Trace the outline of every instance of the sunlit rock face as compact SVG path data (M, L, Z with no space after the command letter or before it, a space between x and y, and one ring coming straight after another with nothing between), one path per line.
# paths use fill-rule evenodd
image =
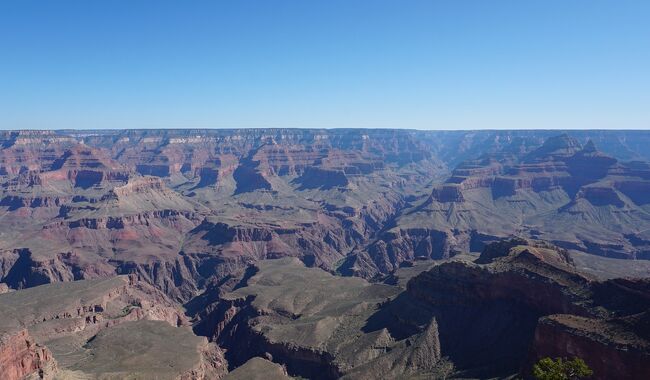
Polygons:
M551 131L458 131L249 129L225 130L0 131L0 302L32 290L75 284L99 284L110 279L127 279L90 306L87 296L72 296L55 310L25 322L26 332L12 327L0 349L0 363L13 377L80 371L91 377L101 369L67 361L67 338L83 332L75 348L100 359L114 356L111 346L149 341L143 363L154 357L175 361L155 347L177 354L180 361L160 373L181 378L218 378L239 365L246 371L264 368L281 377L361 378L444 377L459 371L466 377L514 375L543 355L588 355L615 358L616 368L633 368L643 374L645 312L628 305L645 305L643 280L597 282L593 279L650 275L650 171L647 132L572 131L567 134ZM594 332L601 328L638 337L626 342ZM611 377L607 369L594 360L589 364ZM282 299L284 303L260 303L264 297ZM285 292L272 297L277 285ZM608 304L607 299L621 300L621 304Z
M448 132L393 130L348 130L252 129L246 130L7 131L0 134L0 207L6 214L1 220L2 280L19 287L50 282L99 277L114 273L139 273L178 299L187 300L196 292L260 259L294 255L310 265L371 278L396 269L403 261L418 258L446 258L462 251L480 251L487 242L516 233L550 240L568 248L616 258L650 258L647 212L650 171L639 142L650 137L643 132L573 132L569 135L550 131Z

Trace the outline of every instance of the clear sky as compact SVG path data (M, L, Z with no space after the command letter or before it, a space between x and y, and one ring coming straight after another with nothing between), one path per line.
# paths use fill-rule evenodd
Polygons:
M650 1L550 0L428 0L294 0L151 1L139 0L0 0L0 129L37 128L167 128L282 127L383 127L434 129L525 128L650 128Z

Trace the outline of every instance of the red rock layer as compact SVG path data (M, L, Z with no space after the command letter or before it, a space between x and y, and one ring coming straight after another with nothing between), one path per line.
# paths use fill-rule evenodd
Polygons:
M36 373L42 378L51 378L56 369L56 363L51 353L47 348L35 343L32 337L28 334L27 330L24 329L13 333L10 333L0 337L0 373L3 380L20 380L29 375Z

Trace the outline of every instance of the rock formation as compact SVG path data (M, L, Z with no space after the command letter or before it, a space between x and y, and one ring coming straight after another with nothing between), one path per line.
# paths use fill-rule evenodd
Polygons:
M5 380L19 380L32 376L44 379L52 379L57 370L56 366L56 362L47 348L37 344L25 329L14 331L0 331L0 373Z
M402 211L391 228L384 231L380 238L369 246L366 253L380 272L390 271L402 261L418 257L442 258L460 251L480 251L485 243L515 234L548 240L564 247L609 257L645 259L648 253L645 243L649 216L642 193L650 176L646 166L635 163L622 163L598 151L590 139L583 148L577 140L566 135L550 138L539 148L527 152L507 147L496 153L486 153L479 159L467 161L459 165L445 182L435 186L427 199L409 209Z
M395 273L397 280L386 282L394 285L370 284L358 279L334 277L320 270L305 268L296 261L284 260L263 261L256 264L256 271L234 292L222 295L221 299L206 308L198 328L225 348L230 365L241 366L253 357L269 358L285 367L290 375L312 378L402 378L406 376L452 376L487 378L520 375L529 376L532 364L543 357L582 357L594 371L594 378L645 378L650 368L647 324L650 293L647 280L599 280L578 271L568 251L545 242L515 239L487 245L480 257L462 256L456 259L407 267Z
M431 322L408 340L396 339L387 329L366 325L366 321L401 290L397 287L379 284L370 284L361 279L335 277L319 269L307 269L296 259L281 259L256 263L258 272L247 280L246 285L222 298L214 307L207 307L203 328L210 328L212 336L226 351L226 355L231 365L240 366L257 356L270 358L286 367L289 374L316 379L353 378L357 379L386 378L398 378L407 374L447 375L452 367L441 357L436 321Z
M216 378L225 372L221 350L203 338L193 335L188 327L189 323L182 311L161 292L133 275L105 279L68 282L39 286L0 295L0 373L7 379L21 379L30 376L49 379L70 376L83 376L99 377L108 374L115 376L120 373L163 378L194 379ZM137 360L132 358L133 352L140 352ZM125 360L120 366L115 363L120 360Z
M34 344L11 351L27 357L21 371L49 373L47 368L92 374L95 369L59 358L68 338L77 333L86 344L93 335L105 342L118 342L133 331L126 323L154 319L193 327L195 332L212 338L213 343L155 324L141 324L143 340L157 333L189 340L193 356L178 377L203 378L225 360L215 342L225 347L229 367L266 368L280 376L288 375L357 378L384 376L500 375L516 373L541 355L614 355L621 366L634 368L644 354L644 313L621 310L618 305L593 305L615 289L628 289L615 294L618 300L647 290L612 278L624 276L650 276L650 152L650 134L639 131L467 131L246 129L242 130L0 131L0 299L8 300L36 289L54 289L62 283L95 284L122 274L138 280L104 302L68 305L59 313L21 310L22 325L11 327L11 337L25 330ZM272 283L282 283L279 269L259 261L284 258L278 262L296 270L301 291L314 286L311 276L337 285L304 292L317 300L308 308L299 294L287 288L286 305L262 304L259 295L271 292L260 279L277 270ZM551 242L547 248L528 242L489 244L513 236ZM93 310L106 304L126 306L129 314ZM291 328L306 333L297 341L284 340ZM591 325L618 333L596 335L587 331ZM561 347L543 339L552 336L571 345ZM619 335L632 332L640 339L616 341ZM362 277L349 283L329 274ZM591 362L598 373L609 373L602 363ZM467 252L484 252L475 264ZM329 297L349 285L338 300ZM612 344L627 348L625 352L611 351ZM486 341L497 347L484 355ZM108 354L91 345L94 355ZM429 259L445 262L430 268ZM115 323L126 330L107 330ZM322 331L343 334L323 337ZM183 304L188 315L176 311Z

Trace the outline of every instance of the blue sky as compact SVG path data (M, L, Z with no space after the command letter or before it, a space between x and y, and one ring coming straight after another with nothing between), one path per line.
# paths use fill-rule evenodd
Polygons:
M0 0L0 128L124 128L357 127L439 129L522 128L650 128L650 1L549 0L543 1L456 0L442 1L279 0L167 1L123 0L101 1Z

